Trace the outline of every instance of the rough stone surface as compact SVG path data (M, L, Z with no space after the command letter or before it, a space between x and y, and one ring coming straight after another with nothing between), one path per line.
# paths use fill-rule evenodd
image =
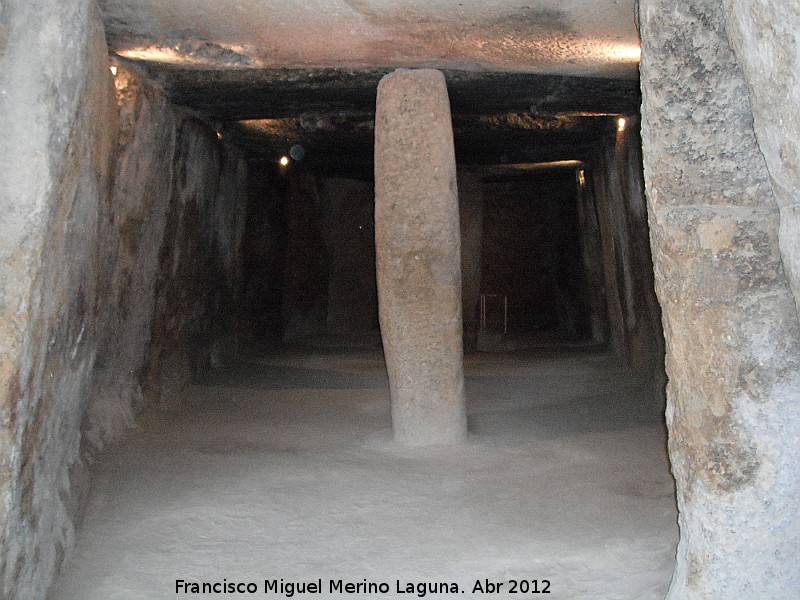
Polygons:
M158 255L164 241L172 182L177 118L164 98L129 71L120 68L115 79L120 118L114 193L104 202L102 226L105 230L101 251L104 275L103 301L98 306L98 320L106 326L102 329L95 378L95 389L84 426L87 441L94 447L101 447L107 440L116 438L133 423L133 413L144 404L143 389L147 366L146 348L151 340L155 299L155 283L159 266Z
M800 596L800 576L796 568L800 543L800 471L797 460L800 431L800 336L794 299L785 276L778 244L778 211L764 159L756 143L744 78L728 42L721 3L717 0L643 0L639 8L643 47L642 67L644 161L657 292L662 306L667 348L669 450L678 493L680 541L669 599L787 598Z
M392 398L392 421L395 438L400 444L417 445L458 442L466 437L466 420L463 372L459 217L455 162L448 96L444 77L438 70L401 70L384 77L378 88L375 134L375 220L379 316Z
M115 79L121 121L114 190L103 209L101 253L104 258L104 287L97 317L101 331L93 397L84 425L86 440L96 448L117 437L133 423L133 415L147 402L170 403L180 388L220 356L232 352L235 318L232 306L237 273L244 212L245 166L239 153L219 142L209 128L177 112L160 93L121 66Z
M610 341L612 348L634 368L651 373L663 387L664 344L660 310L654 291L653 272L642 170L641 144L638 119L628 115L626 128L618 133L615 140L598 146L588 163L588 172L599 223L607 312L610 326ZM663 389L658 394L663 401Z
M12 1L0 4L0 123L4 138L0 153L0 597L24 600L43 598L66 549L72 544L82 469L79 453L80 422L90 390L98 333L93 319L98 292L98 211L109 189L116 118L102 23L91 2Z
M235 302L246 196L246 166L239 152L218 142L213 132L205 125L193 120L183 120L177 132L175 156L172 165L175 178L171 187L164 240L159 251L157 280L150 285L155 291L155 306L152 337L147 356L147 399L168 407L174 406L181 389L192 380L200 378L211 367L217 366L235 352Z
M55 572L74 540L74 526L88 481L85 466L93 450L125 429L149 392L157 398L172 372L152 376L165 347L186 349L183 316L191 313L192 346L209 355L207 347L223 337L239 260L236 234L246 170L237 152L221 150L212 130L176 113L161 95L122 69L118 74L116 106L102 24L91 2L63 3L44 1L1 4L0 121L7 138L0 152L0 192L2 199L0 298L0 493L2 497L0 516L0 598L43 599ZM213 181L173 167L189 163L195 171L212 173ZM176 321L154 328L154 318L164 314L176 315ZM163 292L180 285L191 298L174 298ZM188 280L182 265L191 264ZM158 288L159 277L170 282ZM180 226L170 229L171 218Z
M578 198L577 217L580 236L581 257L586 280L585 301L589 311L591 339L596 342L606 342L609 337L609 320L607 314L607 303L604 282L603 262L598 258L602 256L602 243L595 199L588 184L585 166L579 166L575 172Z
M454 6L450 0L331 0L310 4L294 4L272 0L249 2L226 0L176 0L166 7L160 0L101 0L113 51L127 57L185 66L232 69L299 66L425 67L434 56L439 65L479 70L571 73L580 76L608 74L635 79L638 51L633 0L593 0L593 10L586 11L582 3L556 0L465 0Z
M149 63L145 69L171 101L221 123L226 137L252 155L274 162L296 142L307 148L303 167L329 176L372 177L375 97L378 82L390 69L317 68L303 69L200 70ZM638 80L481 71L477 72L445 69L451 108L458 166L495 164L503 158L509 163L578 158L598 139L614 131L613 117L600 118L596 115L632 114L638 111L640 96Z
M800 28L800 3L775 0L724 0L726 29L749 90L756 137L770 174L774 195L780 210L780 245L784 267L792 287L796 302L800 308L800 112L796 109L800 103L800 44L796 36Z

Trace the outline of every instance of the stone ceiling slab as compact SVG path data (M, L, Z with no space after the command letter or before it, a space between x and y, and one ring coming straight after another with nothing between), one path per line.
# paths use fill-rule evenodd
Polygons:
M639 41L632 0L323 0L285 3L267 0L100 0L111 50L121 62L147 74L174 103L213 123L229 141L246 149L252 158L275 160L292 145L301 142L308 151L308 163L322 158L365 167L371 163L376 87L382 76L398 67L433 67L446 72L459 162L486 164L499 161L558 160L583 155L587 146L612 129L611 116L637 113L640 101L638 78Z
M300 3L270 0L100 0L112 51L128 58L192 67L235 69L247 68L326 67L373 68L422 67L588 76L636 78L638 73L639 41L634 15L634 0L312 0Z

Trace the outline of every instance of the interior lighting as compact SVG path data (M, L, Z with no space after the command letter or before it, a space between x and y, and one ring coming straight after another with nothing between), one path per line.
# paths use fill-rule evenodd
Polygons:
M611 59L627 62L639 62L641 57L641 47L637 44L622 44L609 47L605 52L606 56Z
M624 130L626 126L626 119L623 117L619 117L617 121L617 128L619 132L625 131Z
M288 166L290 161L289 157L284 155L280 158L279 163L282 167L284 167Z
M110 70L113 76L116 76L117 74L118 69L116 65L111 65L110 68Z

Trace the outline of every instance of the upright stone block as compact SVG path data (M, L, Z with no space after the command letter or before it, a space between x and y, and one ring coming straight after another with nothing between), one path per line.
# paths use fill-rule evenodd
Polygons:
M465 172L458 175L459 209L460 215L461 243L462 306L464 341L465 350L470 351L476 349L480 319L479 312L482 263L483 215L483 197L480 179L474 174Z
M656 287L663 310L668 381L667 421L672 471L676 481L680 539L668 600L691 600L752 598L800 598L800 573L796 567L800 545L800 466L797 459L800 419L800 324L778 243L779 215L768 168L754 134L751 106L744 76L728 41L723 4L710 0L641 0L639 10L642 41L642 134Z
M410 445L448 444L461 441L467 436L463 375L459 212L453 140L449 103L444 76L439 71L400 69L384 77L378 86L375 131L375 216L376 258L380 324L390 384L394 438L400 443Z

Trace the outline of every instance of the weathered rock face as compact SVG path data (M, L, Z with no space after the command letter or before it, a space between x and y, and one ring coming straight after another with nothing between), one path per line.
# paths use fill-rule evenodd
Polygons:
M778 245L778 211L765 163L753 133L747 88L726 35L721 3L717 0L642 0L640 7L643 47L642 67L644 160L657 291L662 306L667 346L669 448L678 491L681 537L669 598L782 598L800 596L800 579L796 567L800 535L800 469L796 460L800 435L800 328Z
M117 436L133 423L133 412L144 404L143 389L147 371L146 348L151 340L155 299L154 285L159 267L158 254L164 239L173 173L170 165L175 152L177 117L168 107L166 100L128 71L121 69L116 78L120 118L120 132L113 194L103 202L102 225L104 232L101 251L104 289L98 304L98 320L103 323L95 380L95 391L85 424L86 439L96 448Z
M596 342L606 342L609 337L609 322L604 280L603 256L601 235L595 198L588 183L585 168L580 168L575 171L577 194L577 217L580 239L581 259L585 276L585 291L584 300L589 312L589 325L591 339Z
M230 306L234 289L245 172L239 153L221 147L212 131L179 114L156 92L122 70L117 79L118 103L116 107L103 29L92 3L41 0L0 4L0 122L7 137L0 151L2 208L0 322L0 494L0 596L22 600L42 598L73 539L80 496L86 488L86 452L121 432L144 401L169 395L191 373L163 366L171 360L194 367L209 362L209 346L230 344ZM188 341L199 351L187 354Z
M637 370L651 372L663 387L663 335L660 308L654 292L652 261L649 240L647 214L642 175L641 141L638 129L638 119L629 116L624 130L618 133L615 142L598 146L592 154L588 166L591 194L595 203L600 235L604 281L601 286L606 290L607 313L610 325L610 342L613 350ZM663 388L658 394L663 400Z
M175 402L180 391L190 380L234 354L236 347L234 331L236 327L235 301L246 200L246 166L239 152L218 142L209 127L192 120L182 120L177 131L176 150L172 163L174 174L163 241L158 254L158 270L155 285L155 309L147 363L146 399L170 406Z
M90 390L99 333L95 321L95 304L99 289L98 211L109 190L116 117L103 29L91 1L4 1L0 7L0 122L5 140L0 148L0 429L0 597L22 600L42 598L74 534L75 501L70 474L79 464L79 426Z
M438 70L401 70L385 76L378 88L375 134L375 226L380 325L390 384L394 437L401 444L417 445L459 442L466 436L466 415L464 393L461 298L459 211L454 150L448 97L444 77Z
M780 228L779 239L784 268L791 284L796 302L800 308L800 114L797 109L800 99L800 47L795 36L800 28L800 3L771 0L723 0L728 36L749 90L756 138L770 174L774 195L780 210Z
M102 331L93 398L84 426L88 442L98 447L131 424L134 413L148 401L172 403L181 387L206 366L233 350L232 333L236 327L233 306L245 206L246 172L244 161L236 150L222 145L210 129L176 112L158 92L121 67L116 78L121 126L114 191L102 211L103 288L97 316Z

